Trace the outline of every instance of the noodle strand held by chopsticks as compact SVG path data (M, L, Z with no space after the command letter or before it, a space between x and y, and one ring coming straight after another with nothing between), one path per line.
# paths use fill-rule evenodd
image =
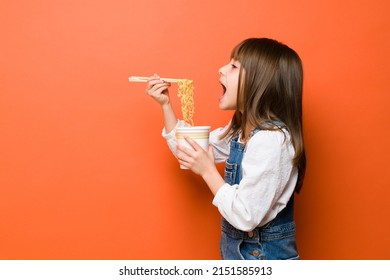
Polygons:
M192 126L194 125L193 117L194 115L194 91L193 80L182 79L178 79L178 97L180 98L181 104L182 116L183 114L183 120Z

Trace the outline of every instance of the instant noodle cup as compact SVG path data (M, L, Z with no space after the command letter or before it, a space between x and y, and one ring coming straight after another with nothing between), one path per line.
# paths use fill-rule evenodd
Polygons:
M203 149L207 151L208 150L209 142L210 126L192 126L188 127L180 127L176 128L176 133L175 133L177 141L178 144L187 147L191 149L193 149L191 145L186 141L185 136L188 136L200 145ZM189 169L181 165L180 166L181 169Z

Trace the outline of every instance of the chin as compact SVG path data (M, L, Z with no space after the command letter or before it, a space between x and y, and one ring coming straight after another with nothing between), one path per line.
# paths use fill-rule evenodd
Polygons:
M222 110L233 110L227 106L223 104L219 104L219 109Z

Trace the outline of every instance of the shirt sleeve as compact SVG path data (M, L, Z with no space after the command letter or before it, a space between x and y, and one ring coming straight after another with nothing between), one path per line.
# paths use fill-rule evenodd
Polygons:
M162 136L167 142L167 144L169 148L176 158L177 150L177 143L175 135L176 128L179 127L185 127L190 125L186 123L186 122L182 120L178 120L178 121L174 129L169 132L166 131L165 126L162 131Z
M256 227L261 226L274 219L279 212L286 206L294 190L297 177L297 170L293 167L292 160L294 154L294 150L289 138L288 132L283 133L279 131L267 131L263 130L255 134L247 144L246 151L243 158L242 165L243 176L241 182L235 185L224 184L218 191L214 198L213 203L219 210L222 216L231 224L238 229L245 231L251 231Z
M214 130L210 133L210 137L209 141L211 146L212 144L215 161L217 163L223 162L228 158L230 151L230 144L228 138L229 137L225 137L221 139L220 140L220 136L228 129L229 125L229 123L227 126L218 128Z

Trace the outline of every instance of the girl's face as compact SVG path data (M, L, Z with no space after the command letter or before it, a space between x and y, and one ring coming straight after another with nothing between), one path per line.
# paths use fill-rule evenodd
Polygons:
M241 64L237 60L232 59L228 65L222 66L219 70L220 76L219 80L222 86L222 94L219 99L219 108L222 110L236 110L237 108L238 83Z

